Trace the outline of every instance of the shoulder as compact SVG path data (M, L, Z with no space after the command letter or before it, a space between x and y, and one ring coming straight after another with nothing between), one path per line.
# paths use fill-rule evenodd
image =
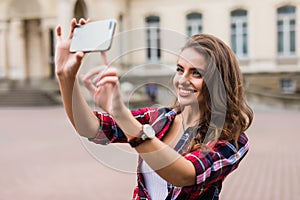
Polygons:
M213 145L209 144L212 150L210 151L204 151L201 149L197 150L186 155L185 157L198 162L201 160L201 162L208 162L204 165L210 166L213 163L217 163L217 165L222 164L222 166L232 166L238 164L245 156L248 153L249 149L248 139L246 135L247 134L242 133L237 142L238 146L236 146L234 141L230 141L222 140L219 141Z
M228 158L229 157L233 155L236 157L239 155L238 157L242 156L242 157L248 152L249 148L249 144L247 135L244 133L242 133L239 137L237 141L238 142L232 141L219 141L213 146L213 150L216 152L220 152L223 156Z

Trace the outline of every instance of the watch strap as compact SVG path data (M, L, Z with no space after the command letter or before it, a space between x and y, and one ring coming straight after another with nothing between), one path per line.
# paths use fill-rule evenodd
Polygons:
M143 139L143 135L145 134L142 126L142 129L138 135L138 136L133 138L129 140L128 139L128 144L129 142L130 146L134 148L135 147L141 144L147 140L150 140L150 138L147 138Z
M136 147L141 144L147 140L150 140L150 138L146 138L144 141L143 139L139 137L134 137L136 138L133 138L127 142L131 145L130 146L134 148L135 147Z

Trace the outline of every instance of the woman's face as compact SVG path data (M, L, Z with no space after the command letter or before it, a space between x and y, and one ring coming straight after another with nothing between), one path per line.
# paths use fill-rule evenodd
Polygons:
M177 67L175 76L173 80L174 87L177 95L178 100L181 106L185 106L194 104L198 102L200 98L203 81L202 77L204 74L206 64L205 57L192 48L186 48L180 53L177 63Z

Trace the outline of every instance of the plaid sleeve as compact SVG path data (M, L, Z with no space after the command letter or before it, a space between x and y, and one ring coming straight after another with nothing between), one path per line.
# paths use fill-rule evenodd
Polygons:
M186 159L192 162L196 170L196 184L203 185L204 189L211 184L219 180L223 180L228 174L238 167L239 162L242 160L247 153L249 149L247 136L243 133L240 137L238 141L238 151L232 142L225 141L221 141L217 142L213 148L213 151L207 152L203 152L202 150L198 150L190 153L185 156Z
M99 128L98 132L94 138L89 138L89 140L97 144L101 144L105 145L111 143L126 143L127 139L125 135L121 129L119 127L114 119L108 113L104 113L96 111L94 111L94 113L99 120ZM141 123L144 124L149 123L151 113L154 112L153 108L142 108L140 109L131 111L132 115Z

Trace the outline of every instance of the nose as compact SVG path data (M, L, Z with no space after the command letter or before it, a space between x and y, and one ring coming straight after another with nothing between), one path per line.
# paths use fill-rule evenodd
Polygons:
M190 84L190 82L189 77L187 73L184 73L179 79L179 83L182 84Z

